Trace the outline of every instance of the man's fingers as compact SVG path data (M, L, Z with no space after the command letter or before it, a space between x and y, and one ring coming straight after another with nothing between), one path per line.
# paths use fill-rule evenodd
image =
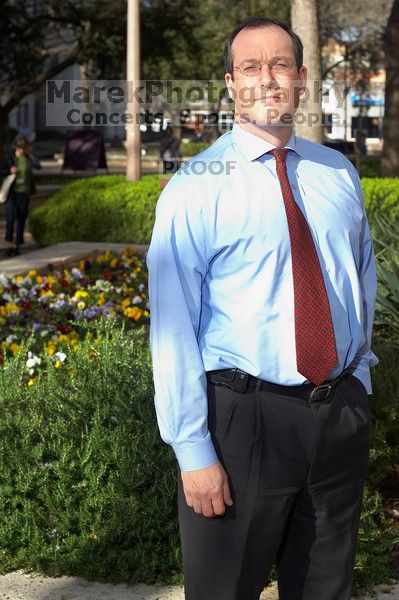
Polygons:
M214 499L213 499L212 503L213 507L213 512L214 510L215 515L219 515L219 516L224 514L226 509L224 501L222 496L219 497Z
M223 489L223 497L224 503L228 505L228 506L232 506L233 505L233 501L231 497L230 490L227 478L226 476L226 481L224 482Z
M193 500L193 507L194 511L198 514L203 514L203 511L201 499L199 498L194 497Z

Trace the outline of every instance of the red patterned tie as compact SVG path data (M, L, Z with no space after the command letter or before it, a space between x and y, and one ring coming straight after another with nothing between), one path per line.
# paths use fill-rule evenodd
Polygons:
M296 351L298 372L315 385L319 385L325 381L337 362L337 353L333 326L328 298L322 272L310 229L302 212L295 201L288 178L286 164L287 149L277 148L269 152L276 158L276 167L285 207L290 238L294 290Z

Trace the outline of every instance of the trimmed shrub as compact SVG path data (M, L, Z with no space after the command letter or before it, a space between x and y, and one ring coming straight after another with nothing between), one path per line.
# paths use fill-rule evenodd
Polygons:
M32 211L29 221L29 228L34 238L39 244L46 246L66 241L95 241L129 243L149 243L154 222L155 205L160 193L159 177L156 175L143 177L139 182L127 182L123 175L106 175L79 179L66 185L47 201Z
M362 186L365 204L368 215L371 221L375 215L381 214L394 220L399 218L399 178L362 178Z
M160 441L153 404L152 372L145 331L125 331L117 320L96 323L96 335L102 340L99 345L90 344L89 335L76 352L69 350L62 366L56 369L48 357L37 382L28 388L25 375L26 352L21 351L16 357L6 361L0 371L0 541L0 572L23 568L55 575L71 574L101 581L154 582L160 579L172 581L181 568L177 523L176 490L176 468L172 452ZM95 325L86 323L89 332Z

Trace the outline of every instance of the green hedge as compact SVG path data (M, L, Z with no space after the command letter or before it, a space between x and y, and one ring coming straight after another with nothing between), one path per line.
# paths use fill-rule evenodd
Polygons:
M101 581L155 582L158 578L171 580L181 569L177 524L176 491L176 468L172 452L160 441L153 405L152 373L147 342L143 332L124 331L118 322L111 321L96 326L96 333L103 341L93 348L88 338L75 353L70 350L62 367L56 369L48 358L38 381L29 388L26 383L26 353L5 361L0 374L0 572L21 568L37 570L55 575L71 574Z
M88 336L75 353L72 349L59 369L49 359L41 366L39 380L29 388L26 383L25 352L6 360L0 372L0 571L31 569L54 575L68 574L108 582L182 582L182 566L177 525L176 468L172 451L160 440L153 405L153 388L148 343L144 331L125 331L117 319L104 322L85 324L103 341L94 347ZM387 343L380 343L376 349L381 362L374 371L373 440L369 478L364 500L355 575L356 589L370 589L374 584L386 581L395 574L390 564L389 553L399 542L398 536L384 511L376 485L389 470L398 454L398 411L399 375L395 365L396 355Z
M399 219L399 178L362 178L362 186L365 204L370 220L378 213L395 220Z
M127 182L122 174L111 176L97 176L77 180L62 187L55 195L32 211L29 221L30 230L35 240L41 245L46 246L66 241L98 241L128 243L149 243L154 222L155 206L160 192L159 177L155 175L143 177L139 182ZM381 213L393 219L399 219L399 179L373 179L363 178L362 183L366 208L372 222L374 216Z
M35 240L41 245L46 246L66 241L96 241L130 243L148 243L153 227L155 205L160 192L160 180L158 175L145 176L138 182L127 182L123 175L106 175L79 179L62 187L55 195L32 211L29 220L29 228Z

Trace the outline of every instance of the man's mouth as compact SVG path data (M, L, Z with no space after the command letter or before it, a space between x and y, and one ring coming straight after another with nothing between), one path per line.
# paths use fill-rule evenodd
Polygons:
M269 103L280 102L282 97L282 94L278 93L273 93L275 94L269 94L260 96L259 98L255 98L255 101L261 102L267 104Z

